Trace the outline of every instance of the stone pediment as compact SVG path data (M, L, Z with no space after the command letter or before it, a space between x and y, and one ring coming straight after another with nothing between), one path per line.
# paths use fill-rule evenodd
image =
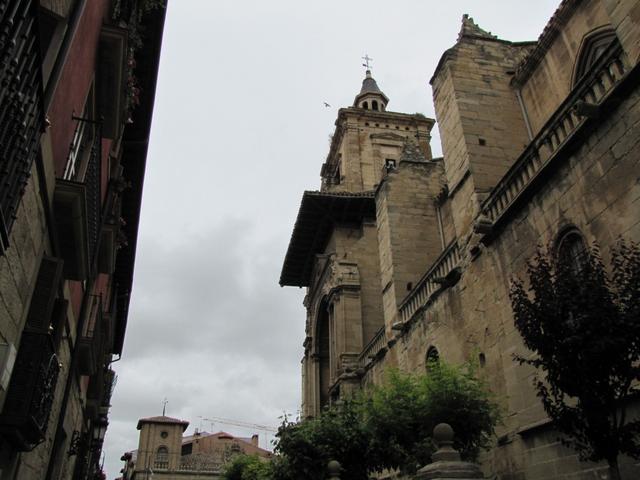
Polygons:
M386 133L375 133L370 135L371 140L375 143L382 143L385 141L390 142L388 141L394 142L405 143L406 137L402 135L391 132Z

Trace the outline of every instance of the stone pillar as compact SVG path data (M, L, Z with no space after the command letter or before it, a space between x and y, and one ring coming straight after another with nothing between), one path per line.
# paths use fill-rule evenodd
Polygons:
M478 465L474 463L461 461L459 453L452 447L453 443L454 433L450 425L444 423L440 423L434 428L433 437L438 449L432 456L432 463L420 469L415 476L415 480L470 480L483 478L483 475Z

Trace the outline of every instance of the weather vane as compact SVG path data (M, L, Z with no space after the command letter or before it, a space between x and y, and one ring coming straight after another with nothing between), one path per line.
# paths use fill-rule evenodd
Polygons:
M166 406L168 403L168 401L166 397L165 397L162 403L163 403L163 414L161 415L165 416L166 410Z
M365 59L365 63L362 64L362 66L366 67L367 70L370 70L370 62L373 61L373 58L369 57L366 53L364 57L361 57L364 61Z

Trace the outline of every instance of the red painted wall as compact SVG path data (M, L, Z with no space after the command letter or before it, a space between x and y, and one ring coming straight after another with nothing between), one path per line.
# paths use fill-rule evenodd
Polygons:
M108 14L109 0L88 0L86 4L70 47L69 52L47 114L51 124L51 134L55 171L58 176L62 175L76 126L76 122L71 119L72 114L81 115L90 86L94 77L98 44L103 18Z

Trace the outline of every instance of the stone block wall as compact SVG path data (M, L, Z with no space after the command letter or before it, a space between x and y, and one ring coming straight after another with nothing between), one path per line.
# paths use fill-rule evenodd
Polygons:
M635 64L640 62L640 32L637 25L640 24L640 2L632 0L603 0L603 3L609 17L609 19L624 49L628 56L630 63Z
M444 174L441 163L431 162L413 162L401 161L397 169L390 171L376 194L377 223L381 274L381 287L385 316L385 328L387 335L391 336L391 327L397 320L398 307L400 303L444 249L438 218L437 199L444 182Z
M418 144L427 159L431 159L430 140L430 132L434 121L418 114L414 115L392 112L380 112L351 108L342 111L337 123L336 140L340 144L335 147L337 158L330 161L340 162L340 183L328 187L327 191L373 191L381 180L386 159L399 160L405 138L409 138Z
M483 461L486 473L508 479L546 480L593 479L602 466L591 463L578 463L574 452L556 443L557 434L545 426L545 414L532 386L534 374L532 368L516 365L512 354L528 354L515 327L508 292L511 279L515 276L524 278L527 260L533 256L538 246L549 246L567 224L578 227L588 242L598 241L606 262L610 251L619 236L640 242L640 185L637 180L640 169L640 93L635 91L583 141L580 147L564 160L559 169L540 186L476 258L466 258L460 283L440 294L405 335L400 335L383 360L368 372L364 382L379 382L383 369L394 364L407 371L422 371L428 346L436 346L445 361L457 363L484 355L481 373L489 382L504 410L504 424L498 427L499 444ZM624 462L627 478L635 478L640 472L628 459Z
M441 135L447 181L451 194L457 233L460 238L468 233L479 204L505 173L528 143L528 136L522 110L515 92L510 85L511 77L519 60L528 46L523 46L489 38L463 36L454 47L446 52L432 81L435 107Z
M574 71L573 67L579 54L583 38L595 28L610 25L610 18L605 10L605 2L598 0L577 2L577 8L562 26L562 34L555 37L542 59L521 88L522 97L534 137L539 132L549 118L571 91Z

